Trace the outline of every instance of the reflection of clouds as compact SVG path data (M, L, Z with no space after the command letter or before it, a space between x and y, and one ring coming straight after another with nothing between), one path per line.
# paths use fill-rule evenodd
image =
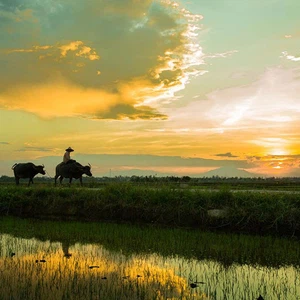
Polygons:
M295 284L300 275L300 271L297 267L287 266L278 268L232 264L225 266L217 262L210 260L184 259L178 256L164 257L156 254L146 255L134 255L126 256L117 251L108 251L99 245L92 244L86 245L76 244L70 247L73 256L66 260L61 254L61 243L40 242L34 239L29 240L12 237L4 234L0 238L1 247L0 258L0 293L10 299L20 299L20 293L26 294L28 299L61 299L65 298L80 299L190 299L211 299L217 295L219 299L251 299L254 293L267 295L271 299L295 299L300 292L300 286ZM190 289L188 282L202 281L206 283L199 288ZM7 255L13 247L17 255L12 258ZM36 263L35 259L45 259L46 263ZM100 268L89 269L90 265L96 265Z
M52 296L47 299L59 299L65 295L84 297L91 295L97 299L108 299L112 297L120 299L139 299L140 293L147 295L146 299L175 299L189 295L187 280L180 276L176 275L175 270L162 265L160 257L156 257L134 256L126 257L119 253L109 252L100 246L76 244L72 246L67 243L32 242L35 247L31 248L29 240L11 238L6 235L6 240L17 252L15 259L4 257L0 258L0 278L2 287L0 291L16 299L25 286L28 291L28 297L33 297L37 292L40 297L44 297L48 294ZM61 255L61 245L64 252L72 252L72 256L66 259ZM36 259L45 259L46 263L36 263ZM90 269L91 264L100 267ZM9 283L4 288L3 283ZM57 287L52 290L53 285ZM128 296L123 298L124 294Z

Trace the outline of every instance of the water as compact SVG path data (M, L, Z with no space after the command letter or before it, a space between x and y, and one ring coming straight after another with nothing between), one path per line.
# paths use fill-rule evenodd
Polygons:
M228 264L221 260L206 258L198 259L193 255L183 255L174 249L171 255L165 255L152 250L142 251L134 248L134 244L138 244L133 238L131 248L109 245L107 239L104 244L100 243L84 242L86 237L79 235L75 228L85 227L86 235L94 232L88 224L72 223L75 238L66 227L66 223L57 222L57 226L53 232L53 222L30 222L14 219L13 223L0 223L0 254L0 299L223 299L256 299L260 294L266 299L300 299L300 269L298 264L285 264L276 266L260 265L253 262L244 264L232 262ZM130 239L130 231L126 225L112 225L124 239ZM152 234L150 229L143 229L145 238ZM62 240L54 240L54 236L69 237ZM21 232L17 235L15 231L17 226ZM197 287L193 288L189 285L196 282ZM108 233L110 224L104 229ZM109 242L113 243L114 239L112 236ZM98 225L98 232L103 227ZM48 239L45 229L48 228ZM284 239L281 243L288 243ZM190 247L187 241L186 246Z

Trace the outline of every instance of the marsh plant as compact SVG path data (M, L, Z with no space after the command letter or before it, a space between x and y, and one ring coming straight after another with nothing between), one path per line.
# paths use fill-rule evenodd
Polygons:
M103 246L93 244L83 245L79 243L72 245L69 249L71 256L65 257L61 243L40 242L34 239L29 241L5 235L1 237L1 245L14 246L17 254L12 258L9 254L10 249L5 249L0 261L0 269L1 291L2 299L252 299L259 294L264 294L270 299L293 299L300 292L299 281L300 271L293 267L269 268L257 266L241 265L233 265L229 267L225 267L219 263L211 260L189 260L175 256L165 257L155 254L137 254L125 255L121 252L114 252L106 250ZM202 282L193 288L189 285L193 282Z
M1 218L0 223L0 289L1 299L179 299L256 299L260 293L266 299L296 299L300 292L299 242L269 237L256 237L236 235L223 235L194 231L140 227L125 225L98 223L56 222L29 220L21 220L13 218Z

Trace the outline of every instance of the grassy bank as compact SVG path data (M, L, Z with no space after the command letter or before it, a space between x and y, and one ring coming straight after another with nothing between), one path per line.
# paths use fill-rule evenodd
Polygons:
M32 188L5 186L0 186L0 214L5 215L12 215L24 217L31 217L98 221L99 220L108 220L121 222L144 223L181 227L190 227L214 230L227 230L240 232L294 236L298 237L300 229L300 193L249 192L239 191L232 192L226 188L219 191L213 191L169 188L171 187L151 188L144 186L135 186L129 183L117 183L107 185L100 189L37 187Z

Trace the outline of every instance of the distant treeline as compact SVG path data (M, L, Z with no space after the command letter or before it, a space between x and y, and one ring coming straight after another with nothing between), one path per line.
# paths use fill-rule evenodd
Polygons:
M300 187L300 177L254 177L250 178L240 177L221 177L217 176L207 177L200 177L198 178L186 176L178 177L180 176L170 176L160 177L151 175L149 176L126 176L104 177L84 177L84 183L91 185L94 184L121 182L130 182L140 184L148 183L151 184L178 184L192 186L208 186L223 185L238 186L261 187L270 187L268 186L277 187ZM54 179L48 176L40 176L34 178L34 183L51 183ZM6 176L0 176L0 183L14 183L15 181L14 177ZM27 183L27 179L23 179L22 181ZM64 183L67 184L68 180L65 179ZM73 182L76 184L77 180Z

